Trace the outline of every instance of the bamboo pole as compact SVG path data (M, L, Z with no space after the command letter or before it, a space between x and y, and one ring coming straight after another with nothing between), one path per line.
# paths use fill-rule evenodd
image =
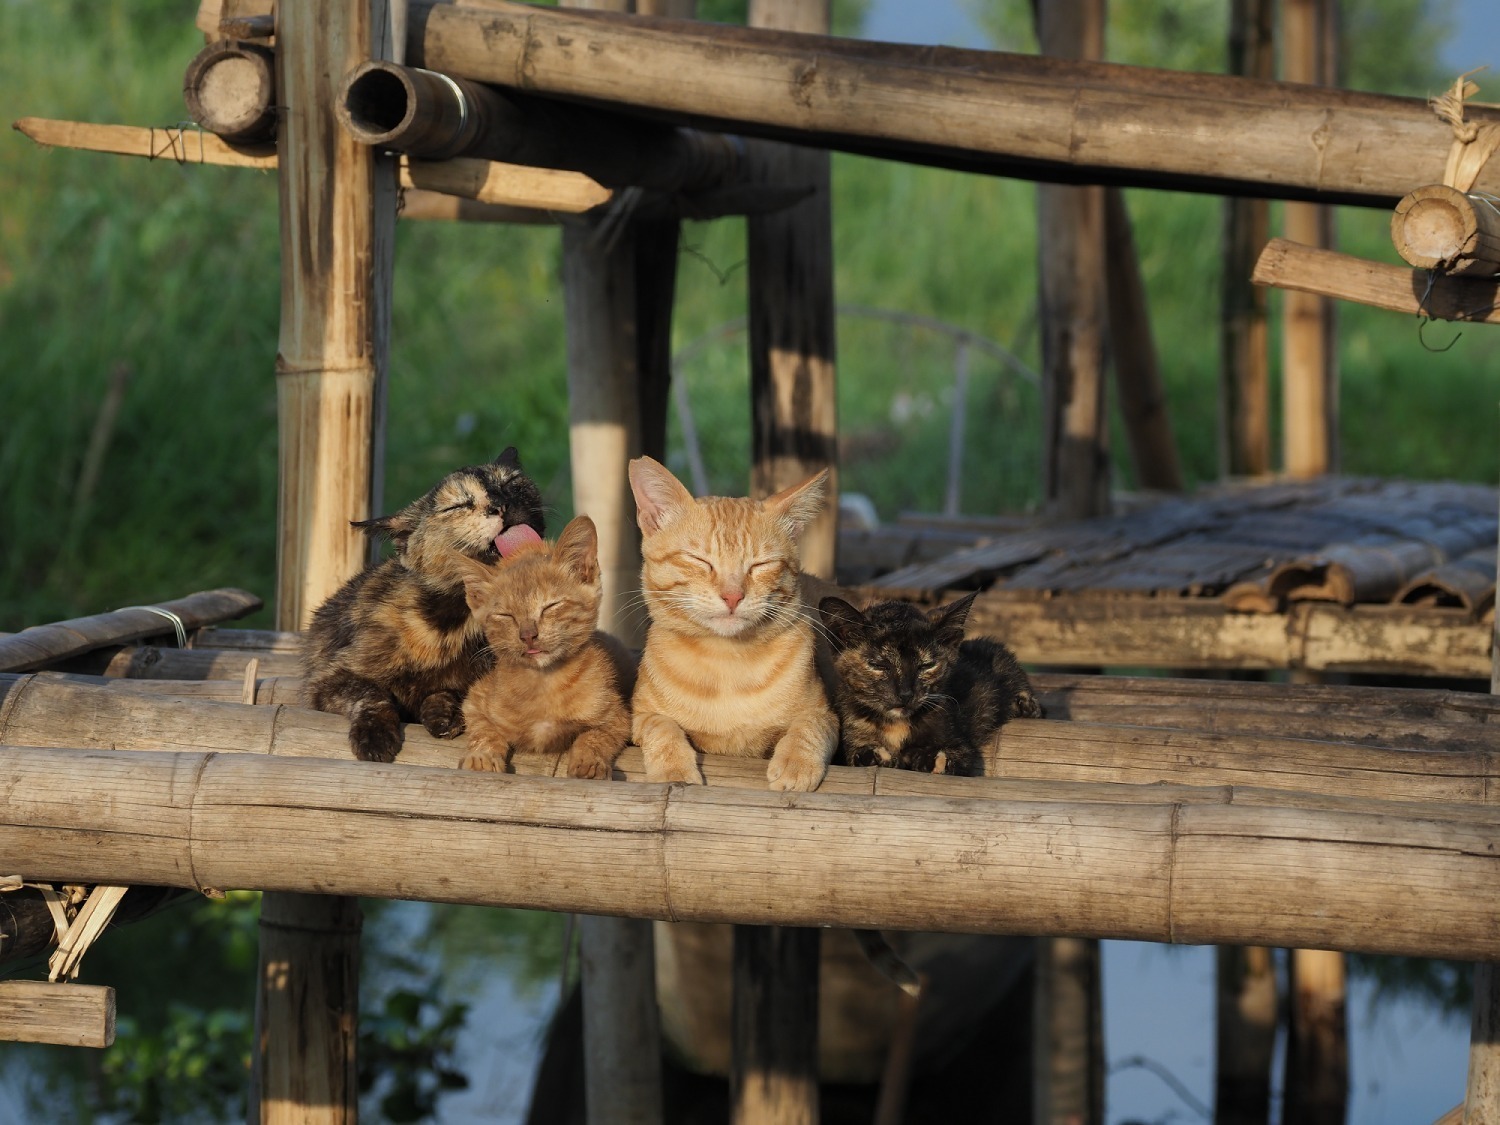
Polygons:
M1042 329L1044 442L1043 493L1050 513L1059 518L1085 518L1107 512L1109 505L1109 464L1104 367L1106 325L1104 195L1102 187L1066 187L1043 183L1037 189L1040 311ZM1043 53L1069 59L1097 59L1103 55L1104 13L1101 0L1057 0L1037 7L1038 36Z
M0 638L0 672L23 671L77 656L102 647L129 643L146 637L173 633L179 622L186 632L214 623L241 617L262 608L262 600L247 591L231 588L196 593L152 606L138 606L29 628Z
M1139 488L1180 493L1185 487L1150 320L1150 313L1131 224L1122 190L1112 187L1104 192L1104 223L1107 321L1112 365L1136 480Z
M583 992L585 1101L589 1125L662 1121L663 1090L652 922L645 920L584 915L579 918L581 978Z
M1348 1046L1345 1010L1345 965L1342 953L1300 948L1291 951L1290 1000L1283 1120L1289 1125L1342 1125L1346 1118L1348 1095Z
M1282 83L984 52L873 43L747 29L541 9L494 0L447 4L418 0L413 9L410 57L412 64L542 94L614 105L688 124L1012 176L1391 206L1413 187L1441 181L1452 135L1420 100L1302 88ZM1491 163L1475 190L1500 190L1500 170ZM1474 121L1495 120L1493 111L1470 109Z
M1337 470L1338 380L1335 305L1325 297L1294 290L1285 297L1283 308L1283 435L1285 472L1294 477L1310 477ZM1283 69L1286 80L1329 87L1336 83L1337 40L1333 0L1282 0ZM1334 247L1333 211L1324 205L1292 202L1284 208L1284 234L1289 240L1325 249Z
M1391 230L1393 244L1402 258L1415 268L1437 270L1452 276L1470 275L1492 277L1500 273L1500 210L1489 198L1469 196L1443 183L1418 188L1404 196L1392 213Z
M1214 1125L1265 1125L1270 1120L1272 1067L1278 1016L1277 987L1271 951L1264 946L1219 947L1216 952L1216 1049Z
M827 152L762 142L755 154L763 180L815 184L813 196L778 214L750 218L747 228L752 454L751 493L762 497L798 483L826 467L830 471L828 499L822 514L808 525L801 537L802 565L808 572L832 581L836 561L837 499L837 410L835 344L836 327L829 158ZM750 0L749 21L751 28L827 35L830 15L828 0Z
M267 758L258 755L10 748L0 758L0 785L9 796L0 817L0 853L27 857L27 879L367 895L681 920L1123 938L1163 942L1265 944L1471 959L1500 955L1500 906L1491 894L1500 861L1492 846L1500 820L1492 809L1424 807L1418 816L1396 803L1368 801L1361 812L1274 804L1185 803L1148 792L1121 803L1113 786L1089 799L1029 799L1021 782L1001 801L805 793L794 800L764 790L575 782L357 762ZM559 879L559 870L588 870L589 879Z
M1269 237L1269 203L1262 199L1227 198L1224 203L1220 391L1219 469L1222 476L1258 476L1271 471L1268 302L1266 292L1248 281L1254 262ZM1264 81L1274 74L1274 0L1230 0L1229 73Z
M370 548L353 522L381 508L385 387L399 162L355 142L340 129L332 111L339 77L363 59L401 52L405 43L405 0L302 0L276 6L277 96L282 112L277 140L281 238L282 292L276 373L279 427L276 618L278 629L305 628L316 608L364 565ZM264 1123L354 1122L358 1111L356 1068L360 911L353 899L272 893L262 897L256 1025L254 1114ZM317 886L267 890L323 891Z
M731 1125L815 1125L819 1120L819 1089L817 1064L820 932L817 928L738 925L733 930L732 1060L729 1080Z

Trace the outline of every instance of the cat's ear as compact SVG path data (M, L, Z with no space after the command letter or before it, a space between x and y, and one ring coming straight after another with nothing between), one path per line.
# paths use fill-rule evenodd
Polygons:
M492 464L515 471L521 471L522 467L517 449L513 446L507 446L492 463Z
M418 519L410 507L391 515L360 521L351 521L351 526L362 531L370 538L385 538L392 542L398 549L403 548L417 525Z
M637 522L643 535L650 535L673 522L694 503L692 494L667 468L647 455L628 462L628 476L637 507Z
M800 483L783 490L763 500L763 505L779 519L788 524L793 534L799 534L804 527L821 513L823 509L829 475L829 470L825 469Z
M937 631L941 641L955 646L963 641L966 617L978 593L977 590L956 601L928 611L928 618Z
M566 525L556 543L552 557L583 585L596 585L600 579L597 545L598 541L596 527L588 515L578 515Z
M820 615L831 636L835 647L841 650L861 640L865 636L866 620L863 614L851 604L837 597L829 596L822 599L819 604Z
M495 576L495 570L458 551L451 551L448 555L462 577L467 605L472 613L479 612L488 599L491 584Z

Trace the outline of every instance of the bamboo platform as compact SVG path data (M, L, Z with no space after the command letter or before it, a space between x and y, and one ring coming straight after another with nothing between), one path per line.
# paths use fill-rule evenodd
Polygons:
M1491 486L1333 477L1252 485L1217 486L1111 517L970 534L970 544L931 558L911 536L886 538L881 549L897 548L920 560L862 580L864 597L939 602L976 588L983 591L969 616L970 630L1002 637L1028 664L1115 667L1285 669L1488 678L1495 595L1497 492ZM951 543L953 530L938 530Z

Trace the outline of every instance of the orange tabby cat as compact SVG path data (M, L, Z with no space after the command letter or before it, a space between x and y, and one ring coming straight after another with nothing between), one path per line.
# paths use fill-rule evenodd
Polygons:
M505 773L513 752L568 753L570 776L606 778L631 733L627 702L634 681L634 660L617 639L596 630L601 593L596 527L586 515L571 520L553 546L538 540L509 546L499 566L488 568L475 564L466 568L465 589L468 605L485 632L496 666L471 687L463 705L470 749L459 768Z
M651 619L632 704L634 741L642 748L649 780L704 783L694 751L770 759L767 774L772 790L812 790L821 782L838 740L838 721L830 708L814 662L814 625L799 599L798 533L822 509L827 471L762 501L715 497L696 499L666 468L647 456L629 462L629 476L643 536L642 594Z

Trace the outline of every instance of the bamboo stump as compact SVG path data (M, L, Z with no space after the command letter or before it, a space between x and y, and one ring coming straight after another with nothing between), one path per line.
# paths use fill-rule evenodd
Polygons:
M1490 199L1471 197L1451 187L1439 184L1419 188L1404 197L1394 210L1391 223L1392 242L1401 257L1415 268L1434 270L1453 276L1469 275L1491 277L1500 273L1500 211Z

